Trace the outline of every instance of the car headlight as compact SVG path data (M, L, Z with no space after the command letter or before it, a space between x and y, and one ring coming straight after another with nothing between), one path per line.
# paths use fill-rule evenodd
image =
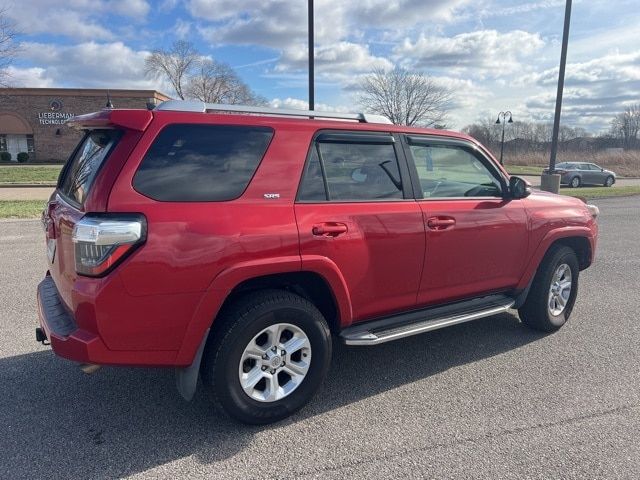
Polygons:
M596 219L599 215L600 212L598 207L594 205L590 204L586 204L586 206L588 210L592 217L592 218Z

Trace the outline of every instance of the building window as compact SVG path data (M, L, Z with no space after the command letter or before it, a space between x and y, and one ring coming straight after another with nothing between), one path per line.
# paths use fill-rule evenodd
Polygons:
M4 152L7 151L7 146L6 135L0 135L0 152Z
M30 153L35 152L34 140L33 135L27 135L27 152Z

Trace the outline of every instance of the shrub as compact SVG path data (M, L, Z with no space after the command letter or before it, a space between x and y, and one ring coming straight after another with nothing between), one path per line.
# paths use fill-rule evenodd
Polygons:
M17 161L20 163L26 163L29 159L29 154L25 152L21 152L17 154Z
M0 152L0 161L4 162L8 162L11 161L11 154L10 152L2 151L4 152Z

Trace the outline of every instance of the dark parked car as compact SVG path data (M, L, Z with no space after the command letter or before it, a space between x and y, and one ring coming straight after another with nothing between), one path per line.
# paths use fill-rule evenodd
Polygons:
M602 185L606 187L610 187L616 182L616 174L597 165L592 163L576 162L564 162L556 164L556 172L561 174L561 184L576 188L585 185ZM544 169L544 173L548 173L548 169Z

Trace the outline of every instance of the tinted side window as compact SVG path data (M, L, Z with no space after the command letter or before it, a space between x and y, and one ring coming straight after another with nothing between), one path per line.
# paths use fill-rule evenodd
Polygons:
M326 201L327 199L322 170L317 152L316 146L314 144L302 178L299 190L298 199L301 201L313 202Z
M444 145L433 145L429 146L411 145L410 149L411 155L416 167L424 198L457 197L500 197L502 190L500 182L488 168L472 153L463 147Z
M79 204L83 204L100 168L119 139L123 132L116 130L92 130L85 135L74 154L68 161L63 170L59 179L58 188L63 195Z
M376 144L343 142L337 143L320 142L315 145L306 169L300 189L299 199L309 201L356 201L395 200L404 198L398 163L393 144L380 143ZM322 173L325 175L327 191L325 195Z
M235 199L243 193L254 174L273 136L273 130L267 127L179 124L168 126L161 131L142 161L133 179L133 187L141 193L156 200L181 202L186 201L225 201Z

